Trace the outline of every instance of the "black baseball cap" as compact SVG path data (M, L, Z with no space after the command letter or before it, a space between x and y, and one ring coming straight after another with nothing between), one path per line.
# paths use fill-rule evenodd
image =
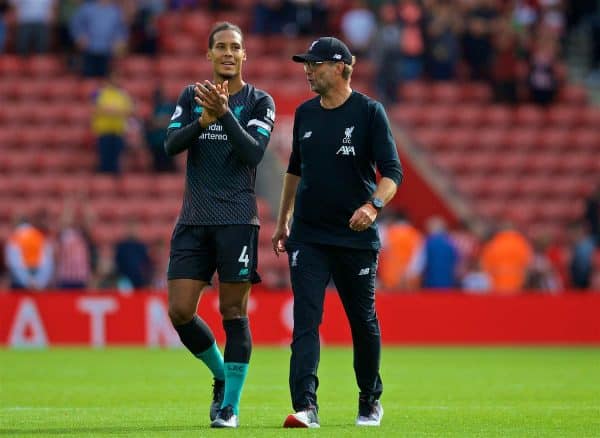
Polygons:
M340 40L334 37L322 37L313 42L306 53L295 55L292 57L293 61L302 63L307 62L332 61L336 62L340 61L352 66L352 54L346 45Z

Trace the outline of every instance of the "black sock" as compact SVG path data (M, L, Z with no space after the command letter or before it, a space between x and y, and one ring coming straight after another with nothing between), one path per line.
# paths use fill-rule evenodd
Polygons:
M211 347L215 342L214 336L208 325L197 315L195 315L190 322L180 325L174 326L182 342L193 355L196 356Z
M226 335L226 342L224 356L224 362L249 363L251 353L252 343L248 319L247 317L240 318L229 320L224 320L223 325Z

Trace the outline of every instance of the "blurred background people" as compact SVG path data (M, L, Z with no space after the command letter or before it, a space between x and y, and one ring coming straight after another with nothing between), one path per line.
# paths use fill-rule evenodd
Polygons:
M132 100L126 91L120 86L118 73L113 72L108 77L103 86L98 90L94 99L94 110L92 118L92 130L96 137L98 156L98 172L117 174L121 172L121 155L126 146L125 136L128 125L128 121L134 109Z
M450 289L457 286L457 269L459 261L459 254L447 230L445 221L441 217L436 216L428 218L426 226L428 234L424 243L424 267L422 279L422 287L429 289Z
M150 256L148 246L140 239L138 223L134 220L130 220L127 225L126 233L121 240L116 243L115 250L114 261L115 271L119 279L119 288L127 289L138 289L150 286L152 278L152 262Z
M104 77L109 74L113 57L125 51L128 38L129 30L125 22L122 10L118 3L112 0L92 0L81 4L72 16L70 27L73 38L82 55L82 74L86 77Z
M54 18L56 5L55 0L10 0L16 12L17 27L16 46L17 53L23 56L36 53L39 54L47 52L49 48L51 31L51 24Z
M175 109L175 104L168 100L161 89L157 88L154 92L152 113L145 124L144 129L146 144L151 153L154 171L159 172L171 172L175 170L175 161L173 157L167 156L164 147L164 142L166 138L166 129L170 119Z
M499 294L513 294L520 293L524 288L529 268L532 262L533 252L528 240L507 221L502 226L499 232L494 235L490 241L485 244L482 249L482 269L489 275L492 285L492 291Z
M42 290L49 286L54 274L54 263L53 246L49 236L44 231L43 227L29 220L25 217L20 217L16 222L14 229L8 238L5 248L5 261L8 268L12 289Z
M421 277L424 267L424 239L422 233L410 223L408 217L402 212L388 213L388 217L382 225L382 248L380 252L379 267L379 279L381 287L386 289L409 290L414 290L420 287Z

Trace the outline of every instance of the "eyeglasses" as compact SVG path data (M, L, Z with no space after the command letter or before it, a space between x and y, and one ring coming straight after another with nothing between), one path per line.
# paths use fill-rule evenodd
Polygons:
M303 63L305 71L312 71L314 70L321 65L326 63L330 63L333 64L337 62L342 62L340 61L307 61Z

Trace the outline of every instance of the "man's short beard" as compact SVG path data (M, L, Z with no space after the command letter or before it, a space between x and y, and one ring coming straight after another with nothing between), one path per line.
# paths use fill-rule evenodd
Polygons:
M218 76L219 76L224 80L230 80L234 78L239 74L235 73L219 73Z

